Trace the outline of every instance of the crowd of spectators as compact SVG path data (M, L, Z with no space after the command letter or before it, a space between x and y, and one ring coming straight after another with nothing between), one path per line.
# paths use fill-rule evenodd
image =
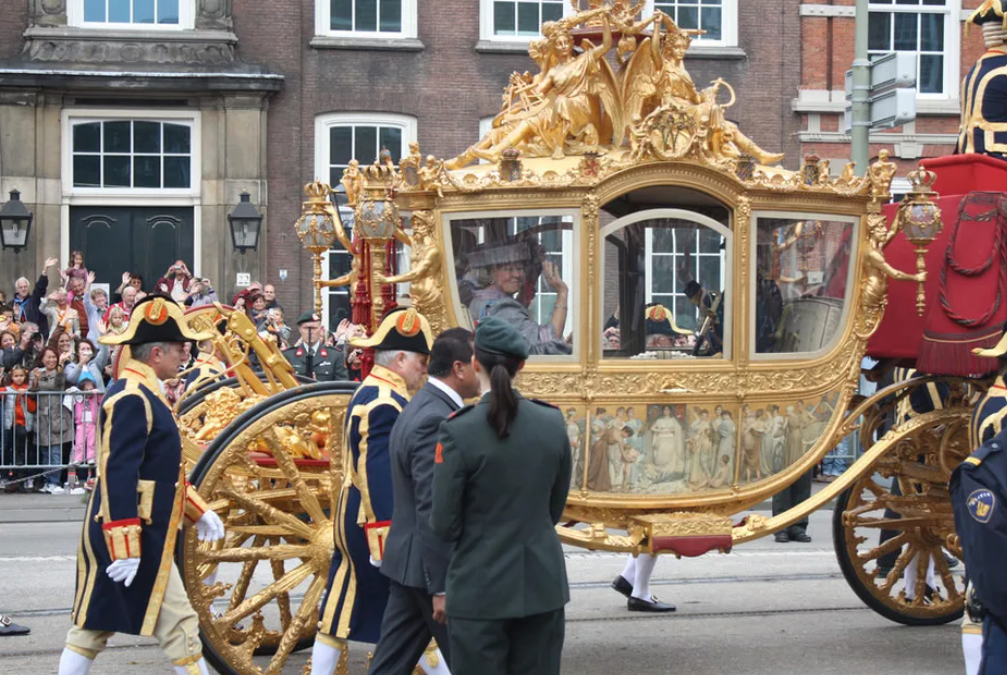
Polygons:
M103 335L126 331L133 307L150 292L168 296L188 309L222 301L246 312L262 337L285 349L300 345L300 332L288 326L273 285L255 283L232 298L220 298L209 279L193 276L184 261L176 261L149 287L140 275L124 271L119 285L114 290L95 283L95 274L87 269L82 253L74 250L69 266L60 269L57 258L49 258L34 284L27 278L17 279L12 297L0 290L0 468L0 486L9 491L82 492L91 485L95 459L95 430L101 396L112 377L113 352L99 342ZM164 383L166 397L173 403L193 380L181 378ZM187 346L190 356L183 369L191 370L200 354ZM324 342L333 346L341 336L326 334ZM60 285L50 289L50 284L59 274ZM345 334L348 324L344 323L336 332Z

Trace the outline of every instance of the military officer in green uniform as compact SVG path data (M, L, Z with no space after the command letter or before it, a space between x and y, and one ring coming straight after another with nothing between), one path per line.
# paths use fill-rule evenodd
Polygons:
M306 312L299 317L297 321L301 339L297 345L282 352L292 366L296 374L319 381L335 381L348 379L344 350L341 346L333 347L325 346L324 333L320 318L317 314Z
M202 657L197 615L192 608L173 558L180 525L195 525L202 540L219 540L225 535L223 523L185 478L181 441L177 425L160 383L177 376L185 342L207 340L211 335L194 332L185 322L182 310L169 296L152 295L134 308L126 332L101 338L103 344L122 345L116 381L105 391L98 420L98 478L89 501L77 556L76 591L71 617L73 621L59 665L58 675L87 675L95 658L115 632L156 637L178 675L208 675L207 666Z
M458 410L442 424L436 449L430 526L437 535L456 544L446 579L446 608L453 675L559 675L564 633L564 606L570 599L564 559L555 527L562 515L570 485L572 466L571 449L561 411L548 404L523 398L511 383L529 355L529 342L500 317L486 317L476 326L474 365L484 395L478 404Z

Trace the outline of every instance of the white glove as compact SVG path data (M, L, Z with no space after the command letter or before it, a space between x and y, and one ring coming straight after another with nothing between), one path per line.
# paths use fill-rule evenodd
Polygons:
M126 587L130 586L136 576L140 562L140 558L128 558L114 561L108 566L106 572L111 579L116 582L123 582Z
M216 541L224 538L225 534L225 528L223 523L217 514L211 510L207 510L195 524L198 532L198 539L201 541Z
M382 564L380 560L377 560L372 557L368 557L371 565L376 568L380 568Z

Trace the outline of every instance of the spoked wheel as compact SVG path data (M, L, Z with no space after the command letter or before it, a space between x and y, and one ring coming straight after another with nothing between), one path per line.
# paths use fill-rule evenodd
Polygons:
M964 586L961 567L947 557L961 552L947 548L956 539L948 485L950 473L969 453L968 428L969 408L922 416L917 420L891 432L897 440L874 467L874 472L862 477L838 497L833 516L833 541L841 569L850 586L869 607L890 620L908 625L938 625L961 618L964 607Z
M228 675L279 675L291 652L310 646L316 629L317 611L326 583L333 550L332 494L341 484L341 432L346 406L356 385L352 383L324 383L305 386L275 395L239 416L211 443L189 479L225 523L226 539L213 545L199 542L194 528L186 528L180 539L177 557L191 603L198 614L206 659L218 672Z

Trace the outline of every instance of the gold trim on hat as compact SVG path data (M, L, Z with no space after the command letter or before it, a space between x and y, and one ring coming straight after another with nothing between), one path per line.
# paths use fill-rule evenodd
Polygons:
M693 331L683 329L677 326L674 320L674 316L667 308L660 304L656 304L646 309L645 317L651 321L660 322L667 321L674 333L683 335L693 335Z

